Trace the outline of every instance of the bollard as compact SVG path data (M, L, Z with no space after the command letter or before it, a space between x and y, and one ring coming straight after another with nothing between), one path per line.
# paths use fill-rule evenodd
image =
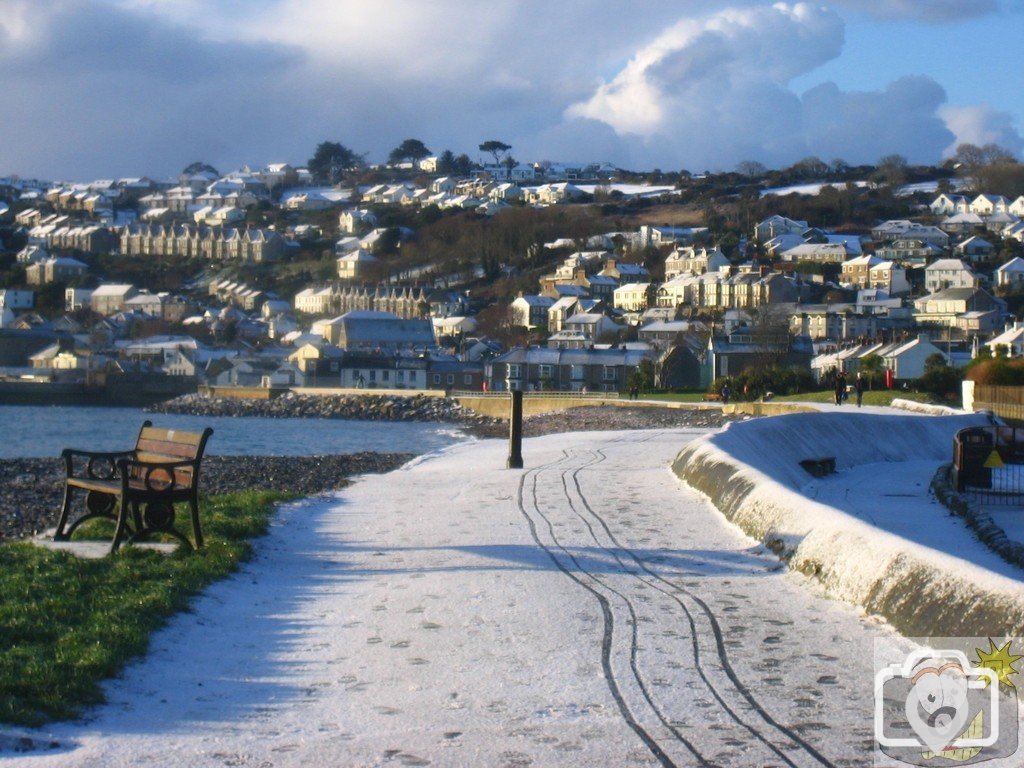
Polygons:
M507 469L523 469L522 446L522 426L523 392L516 390L511 391L510 415L509 450Z

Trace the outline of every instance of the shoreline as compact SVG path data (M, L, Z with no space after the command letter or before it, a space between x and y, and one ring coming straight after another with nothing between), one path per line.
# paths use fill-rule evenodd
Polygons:
M364 453L297 456L243 456L209 455L203 458L202 494L215 494L255 488L290 491L306 497L345 488L353 475L389 472L415 457L418 453ZM0 459L0 475L10 479L0 489L0 542L31 537L55 526L63 494L64 464L60 458L35 458L31 459ZM749 417L727 415L716 409L677 409L650 407L584 406L525 418L523 426L524 438L556 433L634 429L685 428L713 429ZM478 415L463 419L466 410L454 403L427 412L418 407L424 403L411 403L404 409L402 418L385 418L383 404L377 412L379 421L445 421L461 426L470 439L508 438L508 422ZM217 416L247 415L268 416L258 404L277 401L241 401L185 397L164 403L159 412ZM336 414L344 412L330 401L311 413L306 402L298 401L297 408L279 409L280 417L295 417L294 410L303 411L306 418L365 418L365 416L324 416L317 412L325 408ZM231 412L211 412L222 407ZM400 413L392 406L391 413ZM423 418L428 413L435 418Z

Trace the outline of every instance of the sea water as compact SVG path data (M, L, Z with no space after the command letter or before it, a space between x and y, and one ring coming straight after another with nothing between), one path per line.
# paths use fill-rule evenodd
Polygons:
M366 451L385 452L425 453L443 448L467 437L457 426L438 422L396 422L298 418L227 417L149 414L138 408L75 406L32 406L0 405L0 459L55 457L66 447L94 450L123 450L133 446L142 422L149 418L155 426L198 432L208 426L215 430L207 446L207 453L217 455L324 455Z

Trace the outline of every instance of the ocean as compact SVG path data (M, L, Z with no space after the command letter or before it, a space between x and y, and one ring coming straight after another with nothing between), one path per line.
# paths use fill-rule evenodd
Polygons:
M239 417L204 417L147 413L138 408L79 406L34 406L0 405L0 459L57 457L65 446L93 450L122 450L133 446L142 421L149 419L157 426L197 432L208 426L215 430L207 446L207 453L215 455L316 455L350 453L365 451L423 453L443 448L467 438L455 425L435 422L393 422L326 419Z

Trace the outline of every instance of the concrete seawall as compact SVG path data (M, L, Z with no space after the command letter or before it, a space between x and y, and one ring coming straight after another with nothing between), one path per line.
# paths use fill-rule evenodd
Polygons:
M706 494L728 519L772 549L793 568L818 579L830 595L861 606L886 619L904 635L1015 635L1024 630L1024 584L973 564L881 530L844 512L801 496L800 489L813 478L799 465L801 460L834 457L837 470L886 461L935 460L936 466L949 460L953 435L961 428L989 422L983 414L941 417L828 413L790 415L731 424L725 431L691 443L677 456L672 468L681 479Z

